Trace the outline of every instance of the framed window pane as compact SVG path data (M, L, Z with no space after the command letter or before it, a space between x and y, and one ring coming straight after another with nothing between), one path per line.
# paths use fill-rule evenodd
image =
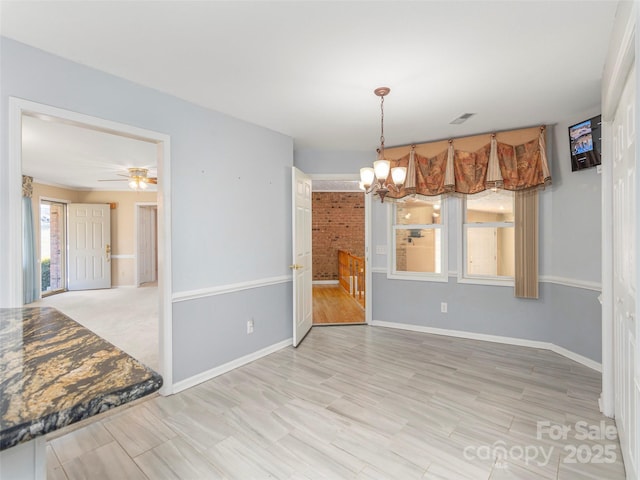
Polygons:
M441 256L442 242L441 229L437 228L430 229L396 229L395 236L395 247L396 271L401 272L415 272L438 273L442 273Z
M465 223L477 223L481 222L488 223L514 222L514 199L513 192L502 190L493 191L487 190L473 195L466 196L466 214Z
M397 225L419 225L442 224L441 214L441 200L439 196L432 199L426 200L411 198L396 205L394 223Z
M466 273L473 276L494 277L513 277L515 268L514 241L514 227L468 227L466 231L466 263Z

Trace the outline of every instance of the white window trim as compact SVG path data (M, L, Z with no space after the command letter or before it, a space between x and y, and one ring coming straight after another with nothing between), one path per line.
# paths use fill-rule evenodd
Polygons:
M491 222L465 225L466 213L466 203L464 198L458 198L460 217L457 223L458 233L458 254L457 259L458 265L457 282L463 284L471 284L510 287L515 287L515 277L489 276L484 276L468 275L466 272L466 248L467 244L466 237L466 228L501 227L514 226L516 223L502 222Z
M391 279L435 282L447 283L449 279L448 246L448 225L449 221L447 203L449 200L445 197L441 197L440 206L441 224L431 225L404 225L401 227L411 227L425 229L439 229L441 232L441 273L419 272L399 272L395 270L395 243L394 206L390 201L387 206L387 243L388 247L387 262L387 278Z

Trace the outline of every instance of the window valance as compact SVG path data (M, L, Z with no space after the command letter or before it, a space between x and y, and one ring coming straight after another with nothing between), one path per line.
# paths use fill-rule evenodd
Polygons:
M552 183L546 153L545 126L496 133L457 138L451 140L426 143L409 146L385 149L386 156L391 162L391 167L400 166L407 167L407 178L403 187L397 192L391 190L386 197L396 199L415 194L429 196L451 193L472 194L491 188L502 188L506 190L518 191L541 188Z

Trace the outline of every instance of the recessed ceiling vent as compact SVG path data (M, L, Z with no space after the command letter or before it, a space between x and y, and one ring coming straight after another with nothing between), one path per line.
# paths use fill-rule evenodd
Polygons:
M450 122L450 124L458 125L463 123L476 114L474 113L465 113L461 115L460 115Z

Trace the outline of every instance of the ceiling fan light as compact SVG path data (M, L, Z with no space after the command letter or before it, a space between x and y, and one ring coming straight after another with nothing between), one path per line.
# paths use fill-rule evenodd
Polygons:
M131 189L137 190L139 185L139 183L137 179L131 179L128 184Z
M143 190L147 189L148 185L146 181L143 179L141 180L139 180L138 183L139 188Z

